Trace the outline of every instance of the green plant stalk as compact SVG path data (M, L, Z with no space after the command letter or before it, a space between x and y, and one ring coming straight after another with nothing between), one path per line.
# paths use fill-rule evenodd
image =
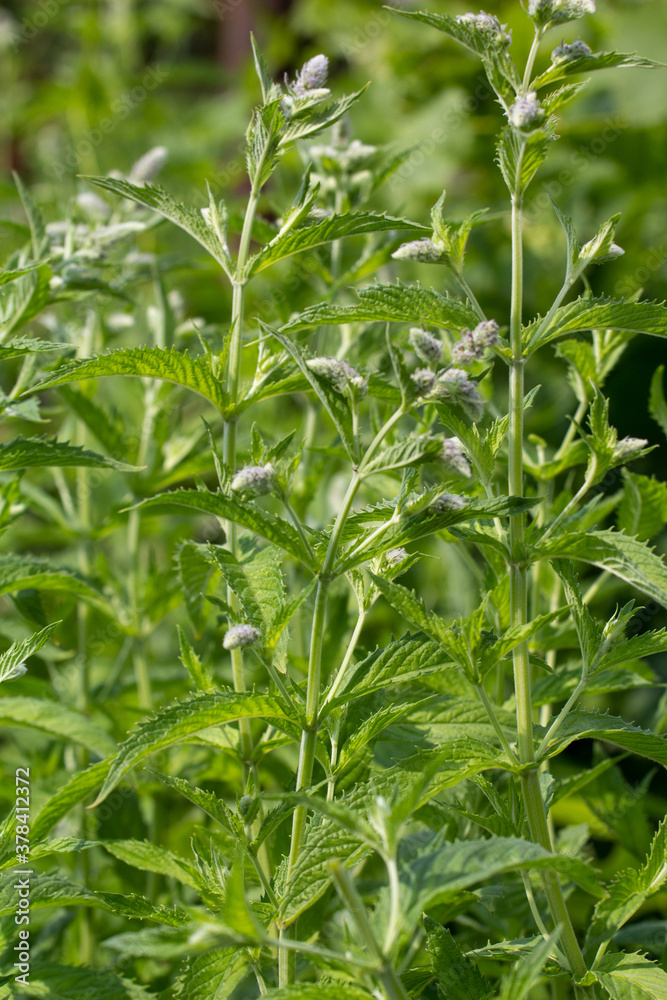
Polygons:
M512 274L510 336L512 355L510 366L509 391L510 420L509 435L509 494L523 497L524 387L525 358L522 341L523 271L522 197L518 189L512 193ZM528 642L523 642L513 651L513 662L516 704L518 747L520 762L529 765L534 762L533 715ZM519 627L528 623L527 607L528 571L525 563L524 542L525 515L518 515L510 519L510 590L511 624ZM557 873L545 870L541 877L554 923L562 926L561 944L573 976L582 979L587 970L570 917ZM530 767L520 776L525 810L532 839L550 852L553 848L549 831L546 811L539 784L538 767ZM589 989L575 986L575 995L582 1000L594 996ZM521 164L516 172L520 176Z

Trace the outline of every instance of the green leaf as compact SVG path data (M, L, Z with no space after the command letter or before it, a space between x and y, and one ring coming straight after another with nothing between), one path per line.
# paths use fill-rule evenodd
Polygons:
M29 697L7 697L0 699L0 724L8 726L26 726L59 738L79 744L104 757L114 751L115 743L109 735L81 714L67 707L59 702Z
M208 225L199 209L190 208L176 201L161 187L148 184L137 186L125 180L108 177L89 177L83 178L95 185L154 211L178 226L199 242L225 270L229 271L230 259L227 249L214 228Z
M395 9L395 12L408 19L424 23L446 34L476 54L484 56L491 53L496 54L500 47L495 35L485 31L469 21L462 21L446 14L434 13L426 11L411 11Z
M0 362L35 353L71 350L71 345L63 343L55 343L27 337L22 337L13 339L9 344L0 345Z
M652 377L650 389L649 406L649 410L651 415L661 428L667 438L667 402L665 398L663 386L664 366L659 366L655 371Z
M375 473L394 471L416 466L422 463L435 460L442 452L442 438L427 434L410 435L398 441L379 450L363 468L362 474L364 478Z
M641 954L606 954L597 967L593 970L595 977L614 1000L667 1000L667 973L659 966L649 961Z
M98 357L76 360L58 369L30 389L27 394L39 392L51 387L94 378L121 375L136 377L147 377L168 381L189 389L209 400L222 412L226 412L229 404L228 397L205 358L191 358L188 354L171 349L140 347L114 351Z
M494 993L493 989L471 960L463 953L447 928L441 926L426 916L424 922L427 946L436 980L445 1000L490 1000Z
M623 474L624 481L623 494L618 511L618 527L629 535L635 536L642 541L648 540L658 534L667 522L667 484L648 476L631 473L624 469Z
M421 323L438 326L458 332L475 326L478 320L477 314L466 304L432 289L423 288L419 284L409 285L398 282L394 284L376 284L356 291L359 303L347 307L326 303L308 308L291 320L281 328L284 334L290 334L299 330L325 325L345 324L352 322L392 322Z
M619 929L625 925L651 895L657 892L667 880L667 819L663 819L654 838L644 865L637 869L628 868L616 873L606 888L607 895L597 903L587 931L586 946L593 953L605 942L610 941Z
M308 551L293 526L285 520L263 509L249 501L242 501L221 493L213 493L206 490L191 490L181 489L150 497L136 505L136 509L146 509L173 504L204 512L233 522L253 532L284 550L316 572L320 566Z
M185 540L178 548L175 559L178 572L179 581L184 595L185 606L192 622L198 634L202 632L205 622L204 608L205 604L204 599L209 582L214 572L206 545Z
M406 220L372 212L359 212L336 215L319 222L297 228L292 228L283 234L279 234L249 261L248 271L250 275L260 272L274 263L300 252L346 237L385 231L419 231L430 234L430 228Z
M266 1000L371 1000L376 994L369 993L348 983L322 981L316 984L312 983L301 983L269 991L264 996Z
M178 629L181 657L181 661L190 675L197 691L210 692L214 690L212 678L209 670L203 666L199 657L189 642L183 631L179 625Z
M519 137L514 129L507 126L502 129L497 144L497 159L504 179L509 189L525 191L550 152L555 137L553 121L549 121L545 127Z
M179 882L196 890L200 889L202 881L194 865L174 853L148 841L132 840L105 840L100 842L103 847L116 858L137 869L156 873L175 879Z
M345 448L350 458L355 459L355 443L351 408L346 396L336 390L328 380L315 372L308 366L306 357L298 345L282 333L262 324L266 331L279 342L296 363L331 418Z
M55 439L17 437L7 445L0 445L0 470L5 471L42 467L106 467L128 472L135 471L137 467L93 452Z
M99 788L109 771L111 764L111 759L105 759L77 773L46 802L37 816L31 823L31 837L36 841L40 840L75 806Z
M609 714L602 714L591 711L578 710L571 711L555 735L545 752L546 756L555 756L576 740L586 738L597 739L612 743L627 750L655 761L667 767L667 739ZM536 727L536 733L545 732L541 727Z
M612 51L587 54L574 59L562 60L553 64L543 73L534 79L531 84L531 89L538 89L571 75L590 72L601 69L618 67L623 68L655 68L662 67L661 63L632 54L621 53Z
M79 574L74 571L55 566L46 559L36 556L28 556L11 553L0 555L0 593L11 593L24 589L64 591L83 597L101 599L101 593L97 590Z
M60 386L60 395L64 398L68 405L97 439L107 454L120 461L134 453L133 443L127 435L127 423L117 411L102 408L87 394L70 386Z
M185 779L167 775L158 772L157 777L166 785L179 793L231 833L234 838L240 842L244 841L244 832L243 823L236 814L231 811L224 801L218 798L215 794L192 785Z
M559 938L559 930L556 930L545 939L539 941L513 965L509 973L503 976L499 1000L524 1000L528 995L532 987L541 975L543 968Z
M284 125L281 137L281 148L284 148L295 141L319 134L323 130L332 125L346 114L350 107L354 105L364 92L366 87L333 101L320 110L310 110L308 114L300 117L296 115Z
M643 542L622 533L610 530L574 532L552 538L535 550L539 557L545 556L580 560L594 565L615 575L667 607L667 568L662 558Z
M277 701L267 695L256 693L221 692L197 695L187 700L167 706L136 727L120 747L101 790L92 806L97 806L105 799L126 773L148 756L161 749L172 746L205 729L233 722L243 718L260 718L271 721L280 728L282 722L289 721Z
M173 997L177 1000L224 1000L231 995L235 987L243 977L247 969L248 963L245 951L234 945L234 947L218 948L189 959L183 971L178 975L173 988Z
M25 987L16 980L15 987L17 996L29 995L34 1000L90 1000L94 996L95 1000L152 1000L155 995L142 986L113 972L97 968L75 967L59 964L54 962L30 960L29 986Z
M667 336L667 309L662 303L644 302L634 302L604 298L581 297L558 309L548 323L539 317L523 330L523 340L527 354L548 343L567 334L599 329L643 333L663 337Z
M22 675L25 671L25 660L43 647L59 622L49 625L34 635L20 642L13 643L4 653L0 654L0 683Z

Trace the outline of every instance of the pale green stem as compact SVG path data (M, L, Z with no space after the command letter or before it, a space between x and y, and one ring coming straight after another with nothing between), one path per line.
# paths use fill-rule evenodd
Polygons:
M522 88L523 92L527 92L529 88L535 61L544 32L544 28L536 27L534 36L530 51L528 56L522 83Z
M370 923L366 909L349 875L341 864L338 862L331 865L332 878L337 891L348 911L372 960L376 963L374 971L382 986L388 1000L408 1000L407 994L392 964L383 953L379 946Z
M462 274L455 273L456 279L460 287L470 302L481 321L486 321L486 315L474 293L467 281Z
M589 404L587 398L579 401L578 407L574 417L570 424L561 444L558 450L553 458L558 459L562 456L569 445L573 440L577 431L577 427L581 425Z
M313 551L302 524L299 518L286 495L282 495L281 498L282 503L300 538L304 547L310 556L313 556Z
M591 465L584 482L579 490L562 511L547 528L539 540L542 544L554 531L565 518L575 509L594 483L597 475L597 460L594 455Z
M534 921L540 933L546 941L550 936L547 928L543 921L535 900L529 876L526 871L520 872L525 892ZM557 961L567 969L568 965L567 960L560 950L554 946L553 949L553 954Z
M519 763L517 757L508 741L497 717L495 713L494 708L482 683L474 686L476 691L491 723L498 736L499 740L509 759L514 763Z
M518 190L512 193L512 274L510 336L512 358L510 368L509 495L523 496L524 388L524 372L525 360L522 339L523 275L522 196ZM528 643L523 642L513 652L519 757L522 763L530 765L535 761L533 733L531 682ZM527 624L527 569L525 563L524 514L510 518L510 590L511 624L519 627ZM554 923L562 926L561 943L574 978L582 978L587 970L570 917L557 872L543 871L542 880ZM532 839L551 853L553 849L547 819L547 814L540 788L538 770L534 767L524 772L521 777L524 805ZM589 990L575 986L575 996L583 998L592 996ZM521 171L521 162L518 163L517 176Z
M566 719L568 714L576 703L587 684L588 677L583 675L573 692L559 714L549 728L536 752L536 758L539 760L546 751L549 745Z
M329 704L335 697L338 691L353 655L364 624L366 615L365 611L360 610L356 625L349 642L341 665L337 673L323 702L323 706Z
M390 898L390 915L385 937L384 948L384 954L389 955L399 931L401 920L401 912L400 883L397 863L395 855L385 859L385 863L387 870L389 880Z

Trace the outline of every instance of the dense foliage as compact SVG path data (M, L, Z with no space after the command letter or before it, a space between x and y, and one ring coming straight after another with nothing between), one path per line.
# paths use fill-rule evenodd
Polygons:
M630 284L611 293L596 276L617 266L619 214L581 234L554 191L548 206L560 228L560 288L554 296L524 254L524 233L541 206L533 181L557 154L562 110L600 70L622 74L657 66L643 57L561 41L562 26L594 11L593 0L532 0L507 26L493 15L382 11L439 40L439 53L462 47L485 72L484 99L494 97L495 162L484 165L505 193L464 216L443 192L426 219L403 208L421 167L415 152L353 136L349 116L368 99L362 87L342 97L324 55L315 55L279 84L253 41L257 101L243 142L247 192L223 197L215 180L178 197L156 183L166 152L157 145L123 172L88 177L62 217L48 222L38 197L15 175L25 221L11 224L17 243L2 271L1 591L4 603L0 704L9 809L1 826L3 982L17 995L56 1000L225 997L434 999L667 998L665 885L667 875L664 779L667 702L662 693L667 567L655 544L667 523L667 485L651 474L652 450L667 434L662 368L656 369L635 434L616 431L604 392L634 347L667 337L667 310ZM29 976L21 982L13 965L21 945L16 870L30 862ZM487 240L490 279L472 281L478 238ZM512 57L528 24L534 40L519 69ZM30 769L28 817L18 776L21 767Z

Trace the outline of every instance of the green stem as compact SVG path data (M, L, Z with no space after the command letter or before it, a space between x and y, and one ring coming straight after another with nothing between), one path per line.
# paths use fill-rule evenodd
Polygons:
M534 37L526 64L525 71L522 83L522 91L527 92L529 88L535 61L544 32L544 28L540 27L536 27Z
M562 511L547 528L540 539L540 543L543 543L554 531L558 526L577 506L595 482L598 470L598 465L596 457L594 456L590 469L587 474L584 482L578 491Z
M525 359L522 340L523 277L522 198L520 191L516 189L512 195L512 282L510 332L512 356L510 367L509 494L523 497L523 462L524 416L523 412ZM516 646L513 655L519 757L522 763L530 765L535 761L531 683L528 642ZM510 603L511 625L520 627L527 624L527 569L525 563L524 541L525 521L524 514L510 518ZM587 970L570 917L557 872L543 871L542 880L554 923L562 927L561 945L573 976L579 980ZM522 773L521 782L525 809L531 838L551 853L553 849L548 826L546 809L541 795L538 770L535 766ZM592 996L589 990L574 986L576 996L583 998ZM522 171L519 162L517 176Z
M501 726L499 721L496 716L494 708L482 683L476 685L476 691L498 736L499 740L509 759L514 763L518 763L516 756L509 743Z

